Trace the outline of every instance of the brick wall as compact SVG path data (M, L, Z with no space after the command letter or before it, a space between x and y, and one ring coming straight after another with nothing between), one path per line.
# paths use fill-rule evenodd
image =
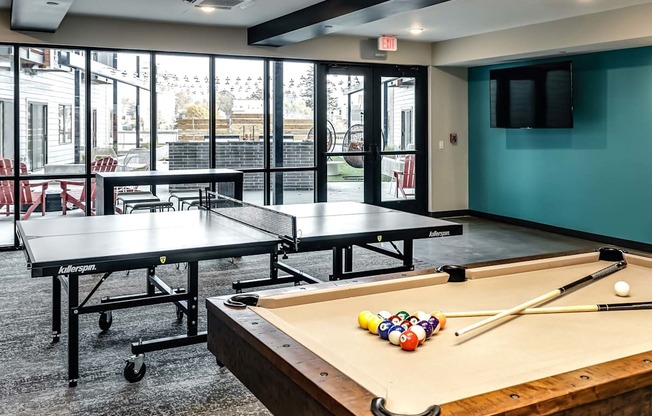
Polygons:
M227 142L217 142L216 153L216 167L221 168L239 169L246 168L262 168L264 159L263 141L229 141ZM205 141L179 141L169 143L169 170L207 168L209 164L209 143ZM314 145L312 141L284 141L283 146L283 167L299 167L314 166ZM313 181L313 172L289 172L284 174L284 190L312 190L314 186ZM244 190L249 191L263 190L263 174L245 174ZM196 184L172 185L171 190L196 187Z

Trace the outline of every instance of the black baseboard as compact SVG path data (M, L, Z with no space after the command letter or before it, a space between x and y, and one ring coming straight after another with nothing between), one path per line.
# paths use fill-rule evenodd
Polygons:
M463 216L467 216L471 215L469 210L465 210L456 210L446 211L430 212L427 214L431 217L437 218L456 217Z
M466 215L487 219L530 228L576 238L598 242L624 248L628 248L641 251L652 252L652 244L645 243L586 232L539 223L477 211L472 210L468 210Z

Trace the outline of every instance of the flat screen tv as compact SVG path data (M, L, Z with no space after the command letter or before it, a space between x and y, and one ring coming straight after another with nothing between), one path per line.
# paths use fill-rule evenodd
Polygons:
M572 85L572 63L568 61L558 62L490 70L490 121L491 127L500 128L573 128Z

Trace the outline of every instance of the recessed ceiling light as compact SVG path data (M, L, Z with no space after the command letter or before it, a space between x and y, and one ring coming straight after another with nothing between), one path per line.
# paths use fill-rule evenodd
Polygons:
M199 6L198 8L203 12L207 13L211 13L215 11L215 9L214 7L206 6Z
M423 28L419 27L413 27L409 29L410 33L414 35L417 35L423 32L424 30Z

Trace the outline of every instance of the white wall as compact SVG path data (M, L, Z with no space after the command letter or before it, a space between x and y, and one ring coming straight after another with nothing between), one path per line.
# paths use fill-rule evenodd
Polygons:
M432 212L468 209L468 93L467 68L434 68L430 69L430 139L431 144L429 157L430 195L429 211ZM457 134L457 144L450 144L449 134L453 132ZM439 150L439 141L443 141L444 148Z
M433 45L432 66L475 66L519 59L556 55L563 51L567 53L590 52L619 49L632 47L652 45L652 3L621 9L499 31L436 43Z

